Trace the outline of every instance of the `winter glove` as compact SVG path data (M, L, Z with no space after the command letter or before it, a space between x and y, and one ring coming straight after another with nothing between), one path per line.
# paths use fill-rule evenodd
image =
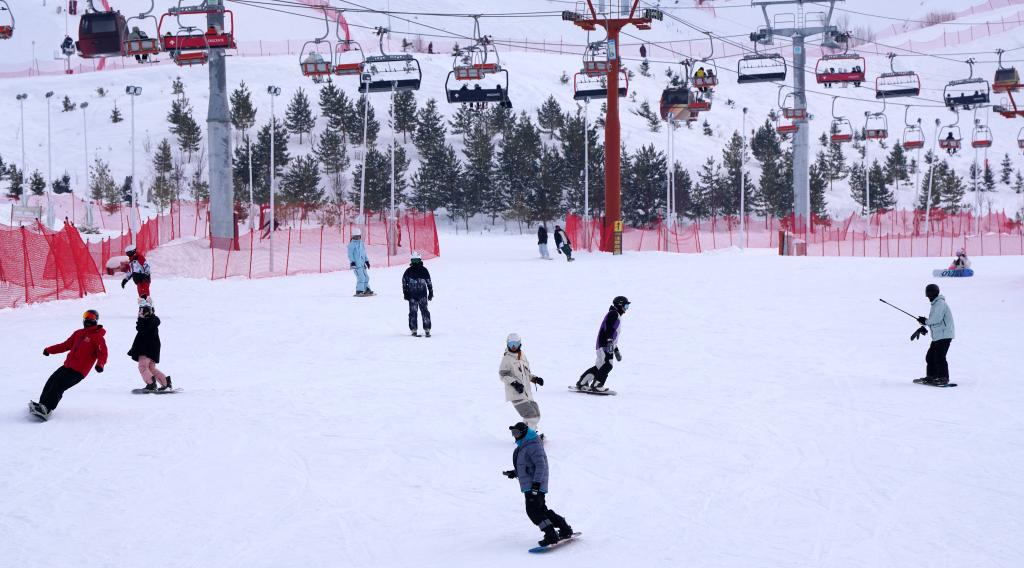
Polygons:
M928 331L926 327L922 326L912 334L910 340L913 341L917 340L919 337L927 335Z
M433 292L430 292L428 295L428 301L432 301L434 296L433 297Z
M95 370L99 373L102 373L104 369L104 368L102 365L98 364L95 366Z
M618 348L616 347L613 352L614 356L617 361L621 361L622 357Z
M350 262L350 267L351 269L355 269L356 267L355 262Z
M410 299L409 295L407 294L405 294L404 296L403 294L404 300L409 301Z
M544 379L538 376L534 376L531 380L531 382L540 386L544 385Z
M919 316L917 319L918 323L919 323L923 326L926 325L927 318L924 316Z
M365 266L366 268L370 268L370 263L367 259L367 261L365 261Z
M515 470L509 470L501 472L504 474L502 475L504 475L510 479L515 479L517 478L517 474Z
M121 281L121 286L123 290L126 286L126 285L129 280L129 278L126 278Z
M515 381L511 383L511 386L515 389L517 393L522 394L524 391L524 387L520 382L516 381Z
M50 354L47 349L44 348L43 353L44 356L49 356Z

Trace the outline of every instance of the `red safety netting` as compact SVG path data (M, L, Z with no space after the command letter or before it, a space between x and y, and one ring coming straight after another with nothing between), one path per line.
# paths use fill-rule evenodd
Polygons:
M390 246L388 222L383 214L370 214L366 223L358 225L352 221L356 216L344 207L320 208L291 207L279 209L280 215L275 217L275 224L280 224L270 239L269 222L265 211L261 212L259 229L242 233L231 247L210 247L211 279L241 276L251 278L337 271L348 268L347 247L353 228L358 226L361 230L371 266L389 266L406 264L415 250L425 259L436 258L441 253L433 213L403 212L398 216L394 232L394 247ZM273 241L273 263L271 259L271 240Z
M105 292L105 288L98 269L76 229L66 222L59 232L48 229L37 221L30 226L12 227L0 224L0 308L60 299L79 298L91 293Z
M136 247L141 253L146 254L162 245L183 237L207 238L208 234L208 206L201 202L173 202L168 212L142 222L138 229ZM89 242L88 247L89 252L97 266L103 271L111 257L123 256L125 248L131 243L131 237L126 228L119 236L104 238L100 240ZM124 217L126 220L129 208L125 208Z
M660 221L650 228L623 227L622 251L656 251L695 253L737 246L748 248L776 248L792 240L796 249L783 251L789 254L804 254L818 256L871 256L880 257L949 256L962 247L971 255L1024 255L1024 233L1020 223L1002 213L990 213L979 217L969 213L949 214L935 209L926 218L925 211L891 211L864 217L854 214L842 220L814 219L809 227L800 219L746 216L742 232L738 215L676 223L670 228ZM613 237L610 226L606 226L602 217L586 221L575 215L566 218L566 232L576 247L586 250L600 250L602 242L609 242Z

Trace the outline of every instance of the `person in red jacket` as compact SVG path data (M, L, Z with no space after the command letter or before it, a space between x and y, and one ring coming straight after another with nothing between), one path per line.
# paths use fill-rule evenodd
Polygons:
M122 290L131 279L136 285L139 298L138 303L141 315L141 307L146 306L153 307L154 304L150 295L151 271L150 265L143 254L138 252L135 245L130 245L126 248L125 253L129 259L129 271L121 283Z
M75 331L68 339L61 343L47 347L43 351L44 356L68 352L64 364L49 377L37 402L29 401L30 412L46 420L59 403L64 393L84 379L93 368L102 374L107 358L107 348L104 337L106 333L102 326L97 324L99 315L97 311L89 309L83 315L83 328Z

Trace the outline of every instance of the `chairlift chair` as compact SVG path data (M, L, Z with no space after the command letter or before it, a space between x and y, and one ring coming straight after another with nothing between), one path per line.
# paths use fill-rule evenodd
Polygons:
M917 119L916 123L909 123L908 118L910 105L905 108L905 126L902 139L902 146L906 149L916 150L924 147L925 142L925 138L923 130L920 125L921 119Z
M158 23L158 33L160 37L161 46L164 51L172 52L207 51L211 49L236 49L233 11L221 8L211 8L205 4L198 6L182 6L179 1L179 7L170 9L162 15ZM222 12L225 16L224 30L213 27L186 25L181 23L181 15L198 15L203 16ZM164 19L172 15L176 20L179 27L178 33L164 32ZM188 55L183 57L179 55L174 61L206 59L196 55Z
M787 124L781 124L776 127L777 132L781 134L792 134L798 131L799 127L794 123L789 123Z
M895 71L894 66L895 52L887 55L890 65L890 72L883 72L875 81L875 98L880 99L903 97L916 97L920 95L921 89L920 75L913 71Z
M196 65L205 65L209 59L209 49L208 45L202 48L192 47L188 50L178 49L167 49L172 59L180 67L190 67ZM179 29L175 36L161 36L162 45L185 45L194 46L205 40L207 35L200 28L193 26L187 26Z
M446 79L445 85L447 101L452 104L464 104L485 105L489 103L497 103L507 108L512 108L508 97L509 77L508 71L501 66L498 54L490 38L481 34L478 19L474 17L474 44L460 50L454 55L453 67Z
M1018 92L1022 86L1019 74L1015 67L1004 67L1002 61L1002 57L1004 50L998 48L997 53L999 61L992 85L992 90L997 93Z
M970 110L978 106L988 104L990 100L990 88L987 80L973 77L973 66L975 61L969 58L966 62L970 67L970 74L968 78L949 82L944 88L943 99L946 106L952 110L960 108Z
M361 93L397 92L418 90L421 84L422 74L419 62L408 53L396 54L385 54L383 47L383 36L390 31L385 28L377 28L380 55L366 57L358 90Z
M0 40L11 39L13 35L15 26L14 17L7 0L0 0Z
M991 129L986 125L979 123L976 124L973 132L971 146L977 149L986 149L991 147L993 142L993 135Z
M608 57L607 46L607 40L592 42L588 44L585 50L583 58L583 67L582 72L589 77L595 77L607 75L610 71L611 67Z
M835 54L824 55L816 62L815 73L817 83L822 84L829 88L835 83L841 83L845 85L852 83L858 88L865 79L866 61L861 55L854 53Z
M776 53L769 54L756 54L743 56L737 63L737 83L744 84L766 82L785 81L787 74L787 65L783 56Z
M597 77L589 76L583 69L579 72L574 74L574 82L573 80L574 91L573 100L585 100L598 99L605 100L607 97L607 83L605 77ZM619 75L618 98L626 97L628 93L628 73L620 69Z
M864 137L868 140L883 140L888 138L888 131L887 118L884 112L873 113L867 112L865 114L866 117L864 131Z
M715 88L719 83L719 72L716 64L713 58L714 52L714 43L710 32L705 32L711 44L711 51L708 56L697 60L693 66L697 68L692 77L693 86L706 92Z
M312 78L315 83L319 83L330 77L334 72L334 60L335 48L327 38L330 28L326 8L324 11L325 33L321 36L304 43L299 55L300 69L303 76Z
M783 85L779 87L778 95L779 97L778 104L781 109L783 117L790 120L799 120L807 118L807 112L806 108L797 108L796 101L794 93L790 92L783 97L781 96L785 86Z
M127 34L127 26L125 17L118 11L108 11L102 12L96 11L91 0L88 0L85 13L80 17L78 39L76 46L79 56L83 58L95 58L122 55Z
M943 126L938 133L939 140L938 141L939 147L947 151L951 154L956 153L961 148L962 138L960 127L958 126L959 118L959 113L957 112L955 121L948 125Z
M334 74L340 76L358 76L362 74L365 59L361 47L357 42L350 40L343 40L335 45L334 68ZM346 60L345 58L355 59L349 55L355 53L359 59L351 60Z
M128 18L126 22L126 27L129 31L128 35L124 42L123 51L125 56L134 56L138 58L145 56L159 54L161 51L159 36L159 23L156 18L152 13L154 6L154 0L151 0L151 4L149 10L138 15ZM145 36L145 30L141 30L137 35L134 31L138 26L132 26L133 19L141 23L145 21L152 20L153 26L150 28L156 32L156 36Z
M853 131L851 122L846 117L835 115L835 103L838 97L833 97L832 110L832 121L830 129L830 142L839 144L851 142L853 139Z
M1019 131L1018 135L1018 139L1017 140L1019 148L1023 151L1024 151L1024 128L1023 128Z

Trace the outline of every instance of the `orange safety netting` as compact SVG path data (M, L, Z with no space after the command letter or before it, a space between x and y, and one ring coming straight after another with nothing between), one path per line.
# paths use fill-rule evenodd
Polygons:
M104 292L105 288L98 269L76 229L66 222L60 231L49 230L37 221L30 226L12 227L0 224L0 308L60 299L82 298L87 294Z
M989 213L979 217L969 213L950 214L934 209L926 219L925 211L904 211L882 212L865 217L853 214L843 220L814 219L808 228L800 218L745 217L742 233L738 216L726 216L674 224L671 228L661 221L648 228L623 227L622 251L656 251L695 253L737 246L747 248L779 248L780 240L788 237L801 244L802 254L817 256L866 256L883 257L950 256L963 247L969 255L1024 255L1024 233L1020 223L1002 213ZM577 248L600 251L602 242L610 242L613 237L610 225L606 226L602 217L586 221L575 215L566 218L566 232Z

